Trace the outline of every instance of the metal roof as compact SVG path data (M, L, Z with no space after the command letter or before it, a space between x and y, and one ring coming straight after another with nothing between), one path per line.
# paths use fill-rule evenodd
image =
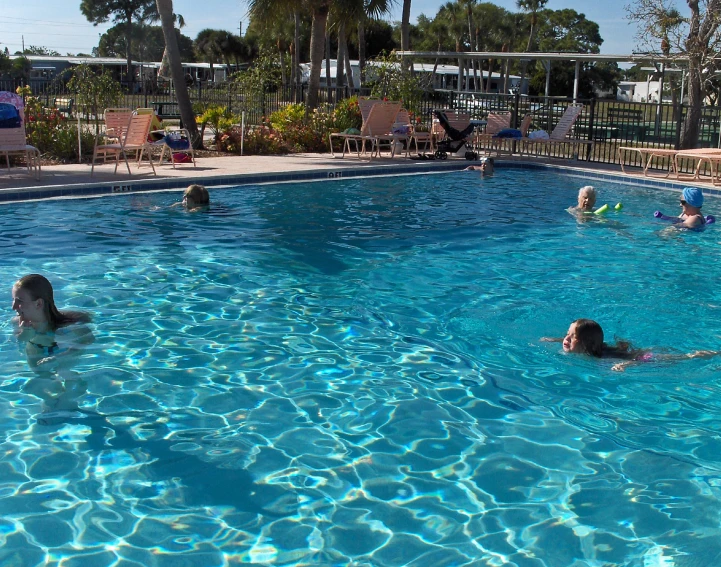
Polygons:
M561 52L451 52L445 51L441 52L425 51L396 51L395 54L406 57L423 58L458 59L497 59L520 60L551 60L574 61L603 61L637 63L651 62L668 63L687 59L679 55L666 57L660 54L604 54Z

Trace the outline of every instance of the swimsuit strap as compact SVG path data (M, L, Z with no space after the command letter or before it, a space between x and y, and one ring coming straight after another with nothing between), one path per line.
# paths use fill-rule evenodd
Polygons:
M55 342L48 346L39 344L31 341L28 341L28 343L38 348L46 351L48 355L52 355L54 351L58 348L58 344Z

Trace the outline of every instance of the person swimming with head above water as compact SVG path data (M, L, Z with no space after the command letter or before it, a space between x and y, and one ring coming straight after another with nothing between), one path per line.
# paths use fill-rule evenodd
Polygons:
M204 185L194 184L188 187L184 192L182 201L182 205L189 210L210 205L209 204L209 193Z
M572 213L577 214L590 213L594 212L594 208L597 198L597 194L595 188L589 185L580 188L578 192L577 205L568 208L567 210Z
M491 175L494 173L494 158L490 157L485 157L481 159L481 165L473 165L466 168L466 170L474 170L481 171L482 176Z
M680 198L680 204L682 211L677 220L673 221L674 226L684 228L699 228L705 225L707 221L701 211L704 201L704 197L701 189L689 187L685 187L682 191Z
M86 324L91 322L91 317L87 312L79 311L59 310L55 304L52 284L41 274L30 274L20 278L12 287L12 309L17 313L13 320L17 327L16 335L19 341L25 343L25 353L30 367L39 376L34 380L30 380L23 389L43 399L47 407L68 406L67 402L70 395L76 396L80 389L84 390L84 383L69 371L68 364L88 345L94 342L94 336Z
M561 342L564 352L579 354L585 354L598 358L612 358L625 360L612 366L613 371L624 371L627 366L657 360L677 360L693 358L708 358L721 354L721 351L698 351L679 355L654 353L647 349L634 349L628 341L617 341L615 345L609 345L604 342L604 333L602 327L595 321L588 319L578 319L572 322L565 336L557 338L549 337L541 337L542 342Z

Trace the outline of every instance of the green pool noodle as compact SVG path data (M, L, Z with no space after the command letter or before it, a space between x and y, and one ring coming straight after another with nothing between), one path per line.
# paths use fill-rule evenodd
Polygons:
M593 213L597 215L602 214L608 212L609 208L608 204L604 204L604 205L600 207Z
M616 204L614 208L617 211L621 211L623 208L623 204L619 202L619 203Z

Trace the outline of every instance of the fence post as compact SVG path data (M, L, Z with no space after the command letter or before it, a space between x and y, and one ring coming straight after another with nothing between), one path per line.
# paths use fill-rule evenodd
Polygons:
M674 149L678 150L680 146L680 136L683 119L684 111L684 105L681 101L679 104L679 109L677 117L676 126L675 138L674 143Z
M594 140L594 127L596 104L596 100L594 97L590 102L589 116L588 123L588 138L590 141ZM587 146L587 151L586 162L591 160L592 147L592 143Z

